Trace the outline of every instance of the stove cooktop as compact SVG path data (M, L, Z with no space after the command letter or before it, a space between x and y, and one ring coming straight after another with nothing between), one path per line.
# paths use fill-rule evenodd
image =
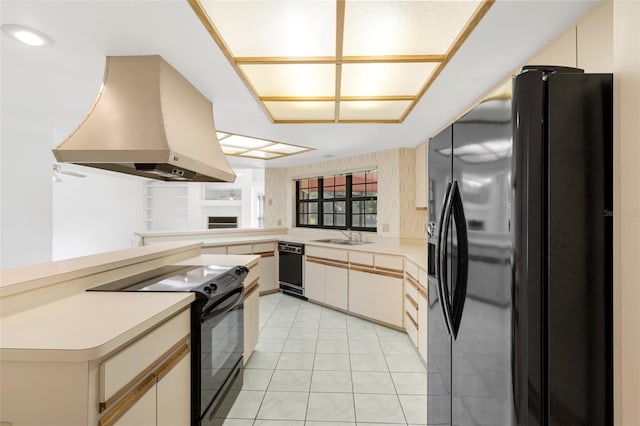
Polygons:
M205 295L210 298L218 294L225 293L242 284L246 268L239 266L234 267L213 265L201 266L172 266L167 266L89 289L86 291L131 292L195 292Z

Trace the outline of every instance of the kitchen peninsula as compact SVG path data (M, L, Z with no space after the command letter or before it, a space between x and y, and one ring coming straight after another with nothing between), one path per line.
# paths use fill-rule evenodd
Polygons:
M163 243L156 245L129 249L3 271L0 286L0 421L17 426L24 424L68 425L157 424L188 424L190 409L189 388L190 366L190 325L189 306L194 298L193 293L85 292L86 289L170 265L195 265L216 264L222 266L244 265L250 270L244 287L257 288L259 276L257 270L258 257L249 255L227 256L201 255L201 243ZM246 331L254 332L257 341L257 303L245 310ZM245 347L248 356L254 347ZM170 398L173 404L162 403Z

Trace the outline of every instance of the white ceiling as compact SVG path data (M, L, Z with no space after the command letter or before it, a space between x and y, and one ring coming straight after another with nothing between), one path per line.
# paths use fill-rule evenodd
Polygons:
M100 1L0 1L0 22L27 25L48 35L56 42L53 46L42 48L28 47L4 35L0 38L2 119L4 125L11 120L24 120L51 132L53 146L67 136L83 118L93 102L101 84L105 56L160 54L213 102L215 123L218 130L312 147L315 151L267 162L229 157L233 167L281 167L397 147L415 147L463 112L477 99L508 76L512 70L570 25L595 4L597 0L497 1L405 121L400 124L272 124L200 23L186 0Z

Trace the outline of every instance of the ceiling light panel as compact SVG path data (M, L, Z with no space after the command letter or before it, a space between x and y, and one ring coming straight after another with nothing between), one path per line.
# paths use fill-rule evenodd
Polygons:
M347 1L345 7L343 56L425 55L440 55L445 54L458 35L473 15L481 1L443 0L445 1Z
M240 1L200 0L201 5L235 57L274 57L331 56L335 55L336 15L336 4L331 1L303 0L287 1Z
M343 64L341 75L341 96L399 96L406 95L415 96L438 64L429 62L415 63L371 63Z
M271 144L270 142L260 139L253 138L239 135L232 135L222 140L221 144L228 146L246 149L253 149L263 147Z
M277 123L313 123L343 121L354 122L400 122L404 120L491 6L495 0L207 0L187 0L214 40L245 84L254 94L271 120Z
M385 120L399 120L404 112L411 103L411 101L340 101L340 120L382 121Z
M247 149L239 148L235 147L225 146L221 144L221 148L223 153L226 155L236 155L247 151Z
M331 101L266 101L264 104L275 121L333 121L335 114L335 102Z
M335 65L329 64L262 64L260 65L242 65L241 68L253 85L257 93L261 97L271 96L284 97L302 97L335 96Z
M270 152L285 154L293 154L303 152L309 150L309 148L290 145L281 143L277 143L264 148L263 150Z
M257 158L262 159L271 159L283 156L283 154L273 153L263 151L253 150L255 151L250 151L240 154L240 156L245 157Z

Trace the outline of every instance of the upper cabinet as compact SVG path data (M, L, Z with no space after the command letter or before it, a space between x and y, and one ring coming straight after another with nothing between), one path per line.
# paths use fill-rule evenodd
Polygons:
M427 188L426 183L428 174L427 171L427 142L424 142L416 148L415 159L416 163L415 167L416 173L416 181L415 185L416 195L416 209L427 209Z

